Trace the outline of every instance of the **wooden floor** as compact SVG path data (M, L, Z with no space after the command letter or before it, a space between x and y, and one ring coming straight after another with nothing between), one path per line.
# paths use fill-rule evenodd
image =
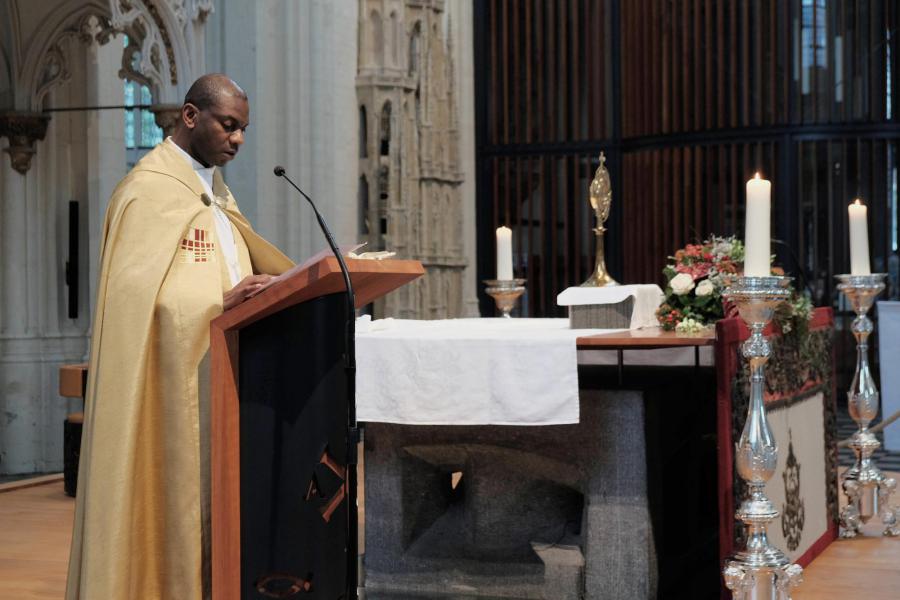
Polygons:
M882 528L871 520L863 529L864 536L849 540L836 540L803 571L803 582L793 593L792 600L819 600L858 599L875 600L900 599L900 537L885 538L880 535Z
M74 499L64 495L61 476L48 483L6 491L0 490L0 599L19 600L61 600L64 595L74 504Z
M30 487L22 487L21 481L0 486L0 599L33 600L60 600L64 593L74 500L64 495L60 477L52 477ZM897 600L900 596L900 538L883 538L878 535L880 528L871 521L864 529L865 536L852 540L839 540L831 544L804 572L804 582L793 594L794 600L845 600L861 598L868 600Z

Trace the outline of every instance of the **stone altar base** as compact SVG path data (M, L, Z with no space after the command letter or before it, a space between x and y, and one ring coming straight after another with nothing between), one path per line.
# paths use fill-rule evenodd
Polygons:
M533 599L655 598L657 565L648 503L643 396L639 391L581 390L581 422L576 425L534 426L416 426L369 423L365 429L365 588L368 592Z

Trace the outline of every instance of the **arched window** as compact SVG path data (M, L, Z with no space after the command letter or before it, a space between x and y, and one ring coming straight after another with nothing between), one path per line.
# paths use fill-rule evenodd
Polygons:
M377 220L378 232L376 239L375 250L384 250L386 246L385 240L388 230L387 208L389 203L388 200L390 193L389 189L390 185L390 171L387 165L383 165L379 168L378 175L378 222Z
M453 241L453 236L454 232L452 226L452 219L453 213L451 209L451 199L448 191L444 195L442 211L441 212L443 220L440 224L442 241L440 249L443 254L449 254Z
M133 167L141 157L163 140L163 130L156 125L155 116L153 112L146 108L153 103L150 87L143 82L125 79L124 84L124 104L129 107L134 107L125 110L125 129L126 163L129 168ZM131 57L135 67L140 63L140 51L132 52ZM124 46L128 49L129 41L128 36L124 36Z
M383 24L380 16L377 11L373 11L370 15L370 32L371 43L370 54L373 58L374 62L376 66L382 66L384 59L384 39Z
M389 35L391 40L391 52L390 54L392 66L399 66L399 55L401 44L402 29L399 20L399 15L395 12L390 13L390 31Z
M415 75L419 69L421 33L421 22L417 22L414 27L411 34L409 46L408 67L408 74L411 76Z
M390 173L387 165L382 165L378 171L378 188L379 206L381 207L386 206L389 195Z
M422 116L421 111L422 107L421 104L421 100L420 87L417 85L414 97L415 99L415 109L416 123L421 125L422 121Z
M358 191L358 232L360 236L368 236L370 231L369 220L369 186L366 178L364 175L359 178Z
M381 115L379 137L380 155L385 156L389 155L391 134L391 106L390 102L386 102L383 107Z
M365 106L360 106L359 111L359 158L367 158L367 118Z

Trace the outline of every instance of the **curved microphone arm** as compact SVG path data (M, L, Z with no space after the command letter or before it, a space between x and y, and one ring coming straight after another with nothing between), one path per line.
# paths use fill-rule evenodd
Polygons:
M355 296L348 268L336 242L324 219L311 198L288 177L283 166L277 166L273 169L275 175L283 178L306 199L313 210L322 231L333 253L337 259L344 279L348 302L348 314L346 348L346 355L347 367L355 370ZM351 422L355 427L355 401L352 405Z

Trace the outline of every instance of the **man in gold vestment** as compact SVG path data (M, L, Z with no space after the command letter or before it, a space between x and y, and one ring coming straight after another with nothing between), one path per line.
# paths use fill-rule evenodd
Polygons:
M105 222L93 330L72 546L66 600L199 600L208 594L209 489L206 421L204 358L209 346L209 322L223 311L243 301L271 277L288 269L292 261L256 234L240 212L218 169L234 157L242 143L249 120L248 96L225 75L206 75L193 84L186 97L176 133L149 152L119 184L110 199Z

